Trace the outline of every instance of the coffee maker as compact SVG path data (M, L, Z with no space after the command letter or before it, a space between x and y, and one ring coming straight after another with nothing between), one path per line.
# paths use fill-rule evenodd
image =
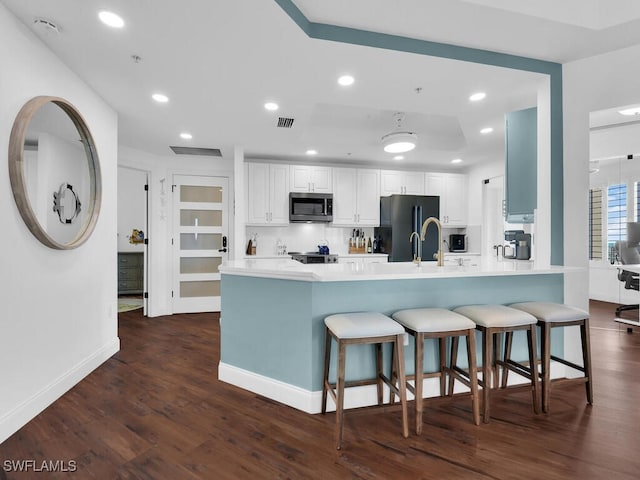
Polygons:
M504 233L505 237L505 241L510 243L508 245L511 249L511 254L507 255L505 252L504 258L509 258L523 260L529 260L531 255L531 234L527 234L522 230L506 230Z

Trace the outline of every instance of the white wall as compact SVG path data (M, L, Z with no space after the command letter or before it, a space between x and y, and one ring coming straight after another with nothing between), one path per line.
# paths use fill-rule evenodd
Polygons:
M195 175L228 177L230 186L234 185L234 163L233 152L228 152L229 158L205 157L171 154L164 156L154 155L121 145L118 150L118 165L149 172L148 239L148 267L147 290L149 294L148 305L148 316L153 317L172 314L171 296L173 272L173 261L171 240L173 233L172 193L171 188L174 175ZM230 245L234 245L235 226L233 213L234 190L231 186L229 194L229 227Z
M44 246L30 233L19 214L12 196L7 166L0 168L0 221L2 225L0 267L2 273L0 295L0 443L17 430L119 349L116 302L116 192L117 116L109 106L60 61L22 24L0 4L0 57L3 63L0 78L0 149L5 160L12 125L16 115L25 102L37 95L50 95L66 98L81 112L93 135L99 157L102 177L102 206L94 233L85 244L76 249L65 251L54 250Z

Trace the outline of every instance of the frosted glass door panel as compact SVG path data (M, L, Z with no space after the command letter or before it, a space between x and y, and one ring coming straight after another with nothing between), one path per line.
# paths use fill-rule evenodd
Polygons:
M220 296L220 281L189 281L180 283L180 297L185 298Z
M217 250L222 248L222 234L208 234L184 233L180 235L180 250Z
M180 273L183 274L218 273L218 269L222 262L222 258L198 257L182 257L180 260Z
M199 226L203 227L210 226L222 226L222 210L181 210L180 215L180 226Z
M193 186L181 185L180 192L180 202L193 202L216 203L222 203L223 190L219 187L201 186Z

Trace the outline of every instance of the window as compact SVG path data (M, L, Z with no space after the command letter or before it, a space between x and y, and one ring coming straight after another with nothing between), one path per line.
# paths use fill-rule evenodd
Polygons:
M627 195L627 184L616 184L607 187L607 238L608 258L611 260L615 259L615 254L614 250L615 242L619 241L626 240L626 233L627 211L626 205Z
M589 211L589 258L592 260L602 260L602 232L603 228L602 207L602 189L591 189L589 197L590 198Z

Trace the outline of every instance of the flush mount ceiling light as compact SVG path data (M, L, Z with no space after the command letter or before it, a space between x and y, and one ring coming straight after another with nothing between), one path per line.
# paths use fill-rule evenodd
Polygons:
M271 111L275 111L278 110L279 107L277 103L273 102L268 102L264 104L264 108L267 110Z
M394 118L396 122L396 131L385 135L381 138L383 146L385 152L390 153L404 153L413 150L416 146L418 137L415 133L409 132L402 129L402 122L404 118L404 114L399 112L394 114Z
M343 75L338 78L338 83L343 86L349 86L353 84L355 80L353 76L349 75Z
M479 92L472 94L469 98L470 101L475 102L482 100L485 98L486 98L486 93L482 92Z
M100 11L98 15L100 20L105 24L113 28L122 28L124 25L124 21L121 17L116 14L112 12L106 11Z
M620 110L619 113L626 116L640 115L640 107L632 107L634 108L623 109L625 110Z
M192 134L191 134L187 132L183 132L179 134L182 139L189 140L193 138Z
M159 93L155 93L152 95L152 99L157 102L160 103L166 103L170 100L169 99L166 95Z
M313 149L308 149L306 152L307 155L315 155L319 152L317 150Z
M454 164L462 163L462 159L460 158L456 158L451 160L451 163Z
M486 128L482 128L480 131L481 134L488 134L493 132L493 128L491 127L484 127Z

